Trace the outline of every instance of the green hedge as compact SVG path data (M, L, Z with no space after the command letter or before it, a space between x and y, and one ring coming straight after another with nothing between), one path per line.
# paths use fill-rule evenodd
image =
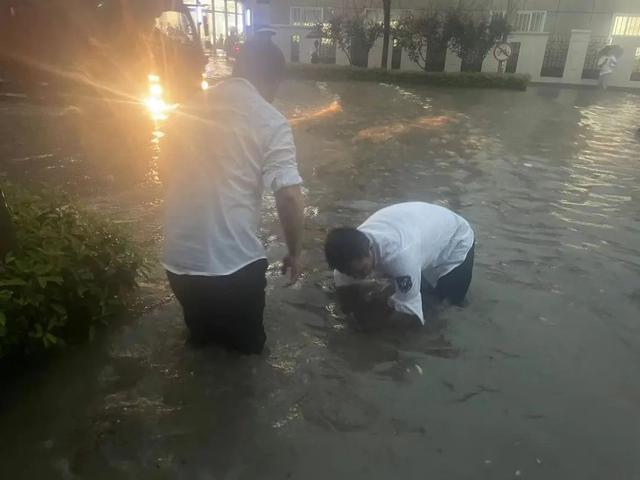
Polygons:
M93 337L96 327L105 323L125 305L128 295L136 285L136 280L144 265L141 251L125 232L115 225L81 208L61 194L53 193L34 194L11 188L6 193L15 230L16 246L0 264L0 358L42 353L46 350L84 341Z
M385 70L377 68L362 68L347 66L292 63L288 65L288 73L290 77L304 79L324 81L372 81L398 84L421 85L428 85L448 87L485 88L495 88L525 91L530 80L529 75L517 74L508 74L469 72L434 72Z

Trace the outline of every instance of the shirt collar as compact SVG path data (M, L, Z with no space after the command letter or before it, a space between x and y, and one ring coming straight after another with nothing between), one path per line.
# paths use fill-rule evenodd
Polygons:
M375 240L373 236L365 232L361 232L368 238L369 242L370 253L373 258L373 270L375 270L379 267L380 251L379 246Z

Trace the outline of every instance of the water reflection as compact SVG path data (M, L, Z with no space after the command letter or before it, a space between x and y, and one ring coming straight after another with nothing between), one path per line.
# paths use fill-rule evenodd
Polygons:
M376 143L384 142L392 139L402 134L412 133L415 130L429 130L439 128L457 121L454 117L442 115L430 117L426 116L420 117L414 120L409 120L401 122L396 122L381 126L367 128L359 131L354 137L354 141L363 140L367 140Z

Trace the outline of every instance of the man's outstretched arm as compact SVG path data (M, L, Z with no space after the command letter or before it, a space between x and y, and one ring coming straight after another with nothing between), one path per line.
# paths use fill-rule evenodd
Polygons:
M298 279L302 271L301 257L302 251L304 219L304 202L300 185L294 185L281 188L275 194L276 205L279 217L283 230L286 244L288 249L288 253L283 260L283 274L289 273L290 281L292 284Z

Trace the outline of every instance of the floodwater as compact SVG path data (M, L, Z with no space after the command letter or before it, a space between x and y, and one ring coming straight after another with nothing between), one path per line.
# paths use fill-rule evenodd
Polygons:
M470 479L640 479L640 207L640 145L633 134L640 125L640 98L629 93L537 87L521 92L409 88L369 83L319 83L295 81L284 85L278 105L293 121L307 192L307 274L297 287L285 289L275 267L270 272L266 318L270 352L263 357L240 358L215 349L195 350L185 345L184 326L159 269L144 284L132 318L102 334L95 343L74 350L3 387L0 417L0 468L4 478L121 479ZM349 327L336 309L321 252L324 231L337 224L356 224L381 206L405 200L425 200L449 206L472 222L477 235L476 268L466 308L433 307L428 314L433 328L405 335L363 334ZM134 226L136 234L157 244L160 238L161 192L154 169L154 150L129 146L104 130L98 119L86 122L82 108L30 106L0 103L0 170L13 181L44 181L76 192L90 205ZM263 236L274 261L284 252L271 201L267 200Z

